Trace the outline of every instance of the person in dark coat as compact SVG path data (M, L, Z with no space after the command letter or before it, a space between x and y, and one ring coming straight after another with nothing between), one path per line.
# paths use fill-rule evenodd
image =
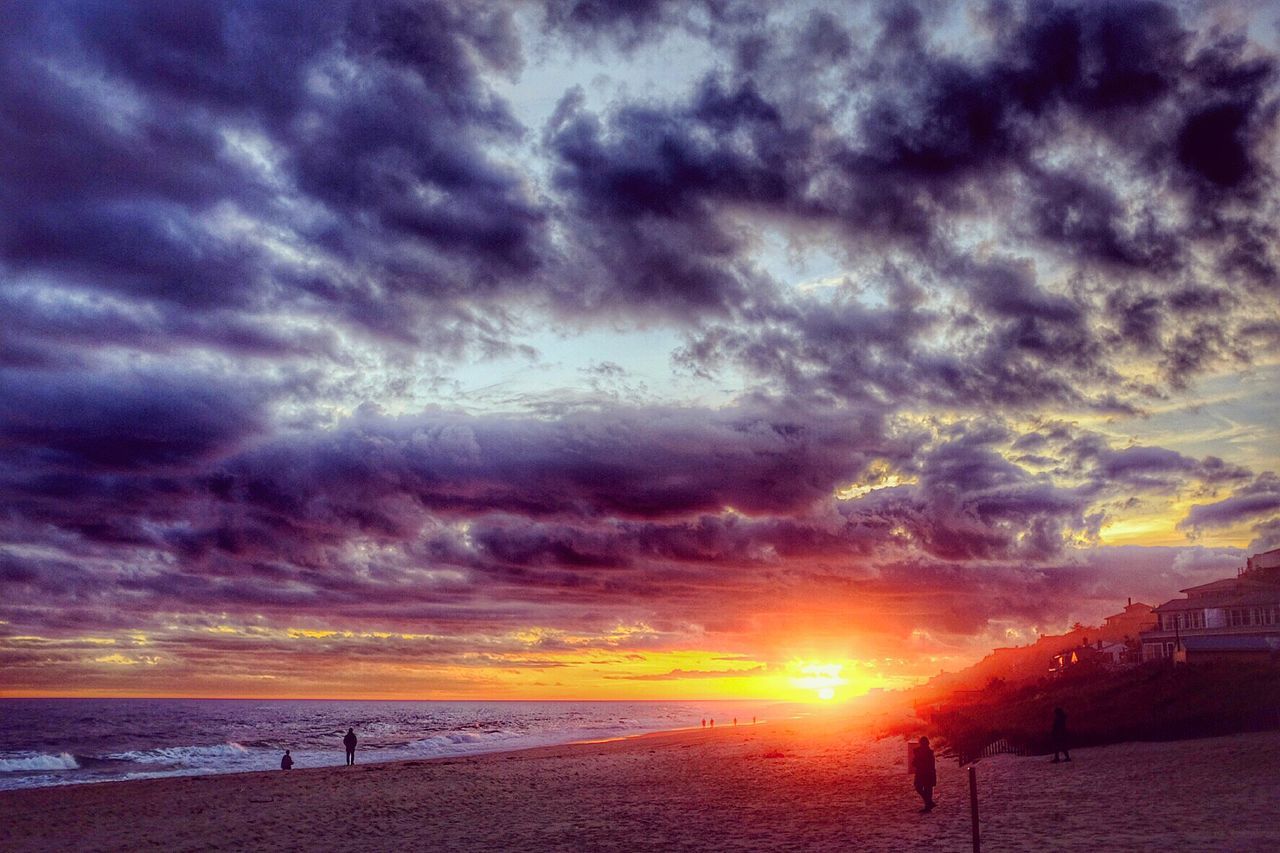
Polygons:
M282 770L290 770L293 765L293 760L288 749L286 749L280 761L280 766Z
M355 764L355 753L357 742L357 737L354 732L353 728L349 727L348 731L344 737L343 741L346 751L346 764L350 766Z
M1066 713L1061 707L1057 707L1054 711L1051 735L1054 751L1053 763L1057 763L1061 760L1071 761L1068 749L1068 737L1066 723ZM1064 758L1059 758L1060 753Z
M936 772L935 755L931 748L927 737L922 737L915 752L914 763L914 786L924 803L921 813L927 813L935 807L932 791L936 784Z

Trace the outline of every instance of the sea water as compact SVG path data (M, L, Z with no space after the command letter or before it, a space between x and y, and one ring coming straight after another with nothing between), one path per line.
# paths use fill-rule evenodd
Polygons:
M715 719L717 727L730 725L736 716L740 725L794 715L795 707L765 702L568 702L97 699L0 699L0 790L88 782L277 769L284 749L291 749L295 769L345 764L342 736L352 726L359 737L357 762L405 760L500 751L699 727L703 719Z

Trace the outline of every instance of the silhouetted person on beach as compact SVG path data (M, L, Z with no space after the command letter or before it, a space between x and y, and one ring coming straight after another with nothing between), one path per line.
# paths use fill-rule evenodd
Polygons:
M346 749L346 764L350 766L355 764L355 753L357 742L357 737L352 728L350 728L342 740Z
M929 745L928 737L922 737L915 752L914 765L914 786L924 803L921 813L927 813L935 807L932 791L936 784L936 771L935 756Z
M1054 712L1051 736L1054 752L1052 763L1060 762L1059 753L1064 757L1060 760L1071 761L1068 749L1068 736L1066 722L1066 712L1060 707L1056 707Z
M701 721L701 727L705 728L707 724L707 722L706 718L702 718Z
M709 723L709 727L713 729L715 724L714 718L712 718Z
M293 765L293 759L291 758L290 751L286 749L281 759L280 766L282 770L290 770Z
M738 722L737 721L737 717L733 718L732 722L734 726L737 726Z

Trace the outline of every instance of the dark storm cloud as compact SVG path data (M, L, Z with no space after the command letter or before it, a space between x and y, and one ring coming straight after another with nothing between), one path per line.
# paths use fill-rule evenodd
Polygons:
M3 615L13 625L65 631L150 625L156 614L188 612L192 601L223 614L316 619L335 628L514 631L533 623L596 628L623 613L652 623L703 624L709 607L729 615L752 612L774 595L796 596L797 606L821 590L885 603L906 622L922 608L954 632L974 631L989 618L1045 616L1048 596L1068 596L1081 577L1067 570L1050 588L1021 571L1063 558L1066 542L1096 533L1088 489L1062 487L1007 460L999 451L1014 435L998 424L892 436L875 416L852 428L845 413L743 407L725 412L669 410L651 424L652 410L621 409L573 414L532 427L519 419L436 414L402 418L362 415L332 431L286 435L225 456L225 445L193 448L186 473L64 467L53 453L42 458L50 473L4 482L6 539L19 548L0 565L16 596ZM878 478L867 469L873 460L912 472L918 480L843 501L831 497L842 484ZM909 605L924 584L972 597L963 618L943 603ZM1146 461L1121 456L1107 471L1189 468L1168 454L1152 452ZM16 558L23 547L54 546L67 558ZM1050 447L1064 437L1048 427Z
M536 516L554 514L632 518L678 516L730 507L749 514L797 512L829 494L835 484L857 476L872 454L906 455L911 446L886 437L879 417L779 409L747 407L720 411L669 409L619 409L568 415L554 421L448 415L396 418L361 417L344 428L305 438L282 440L233 460L213 480L218 496L285 516L316 521L340 510L352 512L350 521L395 528L402 497L415 507L447 515L505 512Z
M1270 472L1258 476L1253 482L1235 490L1233 495L1220 501L1193 506L1179 526L1194 531L1209 528L1228 526L1255 520L1261 521L1280 512L1280 477Z
M548 144L560 163L556 186L568 197L582 243L596 258L592 271L613 289L586 299L594 307L617 299L651 309L671 306L733 320L696 333L683 358L706 368L727 360L792 387L838 394L903 396L874 373L898 374L924 398L954 405L1081 403L1125 411L1158 390L1122 382L1112 363L1133 351L1154 355L1175 389L1217 362L1248 357L1228 343L1241 327L1239 316L1202 315L1189 335L1175 330L1205 262L1246 289L1270 288L1274 278L1274 180L1266 156L1276 114L1276 63L1229 34L1194 34L1172 6L1143 2L1095 6L1030 4L992 22L992 40L969 55L949 53L920 35L921 18L905 6L886 16L870 52L850 49L847 30L833 19L781 28L778 38L702 81L687 100L663 107L621 104L603 116L587 112L571 96L549 127ZM924 276L966 308L944 348L903 332L912 354L888 359L880 372L846 364L845 346L817 352L807 314L845 311L819 303L802 313L743 262L745 221L793 231L841 234L849 248L900 251L912 277ZM1023 251L1045 254L1071 266L1073 278L1049 280L1017 256L981 260L955 241L956 217L985 221ZM832 46L829 63L816 70L796 60L819 31ZM820 82L833 68L849 91L834 99ZM1137 289L1145 298L1114 304Z
M57 373L43 374L0 370L0 397L7 401L0 414L0 446L27 470L70 471L98 470L119 471L190 469L228 452L264 427L259 392L203 376L149 375L144 372L82 375Z
M1115 448L1101 434L1077 431L1069 437L1058 432L1060 440L1058 461L1062 472L1086 478L1090 489L1099 492L1110 490L1172 491L1193 481L1208 486L1225 486L1240 484L1249 479L1250 471L1212 456L1196 459L1163 447L1135 445ZM1030 433L1029 435L1045 438L1043 433Z
M656 425L640 420L653 412L629 409L573 415L532 428L522 421L440 414L409 418L359 417L336 431L280 438L206 463L185 478L137 472L70 473L7 484L10 541L58 545L96 568L70 571L66 562L12 578L35 599L65 603L60 621L75 625L80 610L111 604L124 624L190 602L234 612L283 613L322 610L341 625L359 621L387 625L408 617L429 625L496 624L510 630L554 613L574 625L567 607L639 610L643 618L681 613L691 622L712 600L754 600L775 584L812 588L826 577L841 583L871 577L884 554L920 552L945 560L1047 559L1060 551L1066 538L1090 527L1080 494L1029 474L994 451L1009 435L1004 429L959 430L920 455L921 435L888 436L875 416L851 427L846 415L750 408L718 413L667 410ZM863 477L872 458L919 472L918 484L882 489L860 499L832 502L833 489ZM127 554L132 570L106 569ZM26 621L32 614L15 608L8 618Z
M1258 524L1254 528L1255 537L1250 543L1247 550L1251 553L1259 553L1273 549L1280 548L1280 516Z
M545 4L546 26L553 29L568 31L588 39L604 36L612 37L624 48L633 48L646 38L679 21L682 9L687 4L665 0L629 0L625 2L608 2L604 0L551 0Z
M546 142L559 160L555 184L571 201L576 235L589 256L582 261L600 284L560 295L563 301L580 310L610 311L620 306L663 312L726 315L746 301L760 284L751 265L738 257L746 250L742 239L717 222L716 205L785 202L786 187L777 163L761 163L757 153L728 150L712 136L696 140L688 130L689 121L719 122L715 115L726 110L765 124L778 120L770 108L747 94L731 103L700 103L689 116L635 106L621 109L607 129L595 116L580 109L581 92L571 92L559 105Z
M529 198L518 174L489 157L487 143L515 140L521 129L480 77L482 72L510 73L521 61L508 14L491 10L468 11L440 3L307 5L226 2L214 4L50 4L13 10L3 46L5 121L0 142L8 153L0 170L0 254L10 276L73 292L102 292L159 316L151 334L183 342L189 334L172 309L227 312L224 321L248 327L264 312L338 316L366 330L405 338L426 333L434 320L418 306L513 287L541 264L543 215ZM307 260L281 255L278 245L294 246Z
M545 28L578 44L597 49L602 45L611 45L631 52L649 40L660 39L674 31L690 30L696 33L715 32L717 28L730 23L742 24L760 19L759 13L747 4L737 4L722 0L585 0L548 0L543 5Z
M132 392L123 377L111 378L116 397L104 402L78 386L49 388L29 408L44 415L56 408L76 429L11 413L1 434L17 465L0 484L6 508L5 539L19 547L53 547L96 568L72 572L94 596L124 595L121 612L178 609L184 600L236 610L335 607L340 613L403 612L413 603L470 600L483 593L470 574L515 577L529 598L542 600L564 586L598 598L603 585L577 570L689 560L733 559L740 553L789 550L786 517L827 499L836 484L857 478L872 456L906 460L913 444L886 436L879 418L747 408L716 413L677 409L658 412L627 408L532 424L521 419L440 414L409 418L361 417L332 432L285 436L233 453L256 433L255 410L212 405L229 396L219 387L186 388L175 400L141 382ZM727 507L763 518L748 534L685 522L685 517L721 513ZM24 581L51 596L63 561ZM454 579L425 576L420 566L466 569ZM538 530L525 518L569 519ZM66 416L86 404L94 418ZM361 557L361 543L372 544L376 556ZM644 519L676 519L668 529ZM647 586L644 578L629 581L632 590ZM521 567L547 571L520 577ZM134 568L108 568L123 559Z
M876 524L901 541L914 543L929 556L943 560L976 561L1018 558L1037 561L1055 557L1073 537L1095 534L1100 518L1085 516L1091 499L1081 490L1057 486L1048 476L1035 475L1005 458L997 449L1010 437L1002 428L980 427L972 430L959 429L919 457L919 483L882 489L850 503L840 511L851 521L863 525Z

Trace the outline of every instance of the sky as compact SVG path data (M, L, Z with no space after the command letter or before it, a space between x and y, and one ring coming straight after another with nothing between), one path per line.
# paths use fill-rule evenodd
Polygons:
M545 2L4 2L0 35L0 675L0 695L230 696L513 699L808 698L904 687L1007 647L1234 573L1248 554L1280 546L1279 10L1269 2L896 2L760 4L718 0L549 0Z

